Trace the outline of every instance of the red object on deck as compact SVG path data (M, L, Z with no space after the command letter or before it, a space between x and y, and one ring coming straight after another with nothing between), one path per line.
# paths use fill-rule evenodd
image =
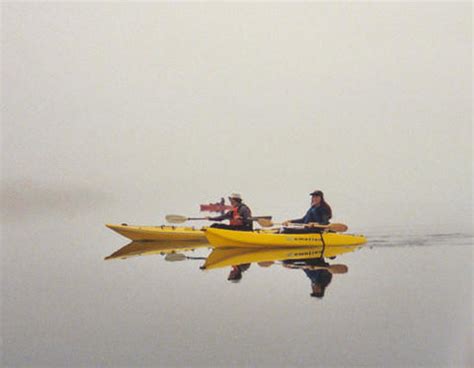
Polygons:
M203 212L205 211L210 212L219 212L223 213L227 210L231 210L233 206L227 205L225 205L225 199L221 198L220 202L206 204L200 205L200 211Z
M228 205L223 205L219 203L214 203L216 204L208 204L200 205L200 210L201 212L205 211L210 212L221 212L232 209L232 206Z

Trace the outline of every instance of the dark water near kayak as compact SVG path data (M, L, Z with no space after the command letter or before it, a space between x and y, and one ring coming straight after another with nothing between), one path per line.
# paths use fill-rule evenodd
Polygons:
M311 284L304 272L275 265L266 268L253 263L237 284L227 281L230 267L206 271L199 270L204 260L167 261L163 255L138 256L124 260L103 261L105 257L120 249L128 241L99 224L87 232L80 228L81 221L73 217L60 225L52 219L20 226L19 222L9 223L3 234L3 294L2 352L5 366L124 367L153 366L169 367L210 366L234 366L403 367L412 366L435 367L468 367L472 362L472 234L466 232L398 230L392 227L388 232L357 229L368 236L369 243L359 249L339 256L328 262L347 265L348 273L334 274L323 299L311 298ZM210 251L207 247L184 253L194 257L206 257Z

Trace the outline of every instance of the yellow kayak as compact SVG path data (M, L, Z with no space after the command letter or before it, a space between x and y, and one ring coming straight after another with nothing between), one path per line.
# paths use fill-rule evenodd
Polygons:
M134 241L126 245L105 258L105 260L118 259L124 259L136 256L158 255L157 254L163 255L171 253L189 251L199 248L206 248L210 246L208 242L205 239L201 241L181 241L174 242L152 241Z
M162 226L136 226L124 224L120 225L106 224L107 227L124 236L132 240L139 241L148 241L152 240L161 241L206 241L206 238L204 234L204 228L200 229L196 229L192 227Z
M206 237L211 244L216 247L246 247L255 248L265 246L280 247L297 246L321 246L358 245L366 243L366 238L362 235L344 234L329 232L320 233L290 234L284 234L265 231L236 231L224 229L212 228L207 228L205 232Z
M348 253L360 248L360 245L352 245L348 246L326 247L298 247L276 248L264 247L266 248L216 248L211 252L202 268L207 270L219 268L248 263L263 262L269 262L281 260L292 260L313 258L326 257L324 258L334 257L346 253Z

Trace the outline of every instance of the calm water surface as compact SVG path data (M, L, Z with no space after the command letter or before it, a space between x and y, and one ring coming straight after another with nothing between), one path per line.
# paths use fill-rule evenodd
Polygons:
M327 260L331 264L345 264L348 272L334 274L323 299L311 298L311 282L302 270L284 267L280 264L252 264L244 273L239 283L228 282L230 266L202 271L203 259L169 259L158 253L115 260L103 260L127 244L127 240L105 228L103 222L94 217L86 219L66 215L33 221L8 221L3 231L2 333L4 366L13 367L37 366L76 367L136 367L140 366L185 367L193 366L218 367L230 366L407 367L468 367L472 361L472 233L437 229L435 231L395 228L380 230L356 229L369 237L369 244ZM206 257L212 251L205 246L181 254L193 257Z

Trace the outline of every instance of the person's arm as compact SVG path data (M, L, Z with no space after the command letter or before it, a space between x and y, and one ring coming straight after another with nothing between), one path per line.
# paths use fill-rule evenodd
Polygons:
M304 223L304 218L300 218L302 219L287 220L283 222L282 223L283 226L287 226L292 223Z
M311 212L311 207L303 217L298 219L288 220L282 223L285 227L286 226L290 223L300 223L302 224L306 222L308 222L304 220L309 216L307 215Z
M215 221L221 221L232 218L232 211L228 211L228 212L222 215L214 217L208 217L208 220Z
M304 223L304 221L305 217L303 217L299 219L294 219L286 221L289 223Z

